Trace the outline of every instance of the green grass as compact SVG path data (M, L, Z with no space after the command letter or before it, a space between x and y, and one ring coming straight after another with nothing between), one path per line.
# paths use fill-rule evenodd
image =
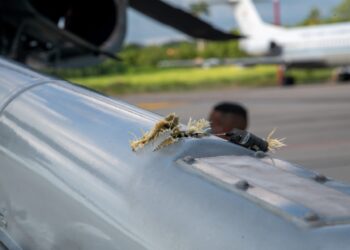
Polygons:
M243 86L247 87L272 86L276 85L276 66L261 66L249 68L230 67L226 66L224 67L218 67L207 69L197 68L156 70L149 72L140 72L118 75L108 75L83 78L74 78L69 80L111 95L127 93L166 91L173 91L193 89L204 88L211 88L223 86ZM300 70L293 70L291 73L297 78L300 83L320 81L329 79L331 70L316 70L312 71Z

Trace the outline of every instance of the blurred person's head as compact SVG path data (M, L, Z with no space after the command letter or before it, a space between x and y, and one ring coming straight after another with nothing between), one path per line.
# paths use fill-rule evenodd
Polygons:
M246 130L248 123L248 113L246 109L241 105L237 103L227 102L223 102L216 105L211 112L209 118L211 125L211 129L213 134L220 134L229 132L236 128L242 130Z

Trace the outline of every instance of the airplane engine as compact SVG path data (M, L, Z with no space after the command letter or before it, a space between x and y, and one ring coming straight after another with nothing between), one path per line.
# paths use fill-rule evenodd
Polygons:
M8 39L7 44L16 44L9 47L7 53L14 59L36 66L75 67L91 65L100 62L102 58L106 58L106 55L112 57L121 49L124 39L126 31L126 16L127 0L102 0L94 1L72 0L54 0L50 1L42 0L25 0L20 2L17 0L13 4L5 1L3 13L1 15L2 26L6 27L8 32L0 35ZM9 10L25 13L20 19L14 19ZM8 31L12 30L12 34Z
M130 147L130 140L151 129L161 118L157 115L60 80L41 75L6 60L0 59L0 249L33 250L81 249L88 250L228 250L232 249L247 250L348 250L350 243L350 186L338 182L262 153L257 153L214 136L182 139L167 147L154 151L154 145L149 144L139 151L133 152Z

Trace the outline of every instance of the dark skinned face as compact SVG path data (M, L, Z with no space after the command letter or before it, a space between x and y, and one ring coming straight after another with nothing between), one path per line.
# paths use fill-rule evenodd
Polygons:
M246 122L243 117L240 116L235 114L227 114L217 111L212 111L209 117L209 120L211 125L212 133L215 134L220 134L229 132L235 128L243 130L247 129L246 128ZM224 136L219 136L225 139L228 139Z

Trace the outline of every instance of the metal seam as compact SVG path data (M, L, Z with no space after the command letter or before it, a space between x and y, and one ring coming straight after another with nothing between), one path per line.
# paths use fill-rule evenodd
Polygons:
M5 247L11 250L22 250L22 248L18 245L16 241L15 241L9 236L7 232L1 229L0 230L0 242L2 242Z
M13 91L5 101L0 104L0 115L1 117L4 111L11 102L13 101L23 93L29 90L38 86L43 85L49 83L55 83L55 80L52 79L48 80L42 80L42 79L39 81L33 81L32 84L23 88L17 89Z

